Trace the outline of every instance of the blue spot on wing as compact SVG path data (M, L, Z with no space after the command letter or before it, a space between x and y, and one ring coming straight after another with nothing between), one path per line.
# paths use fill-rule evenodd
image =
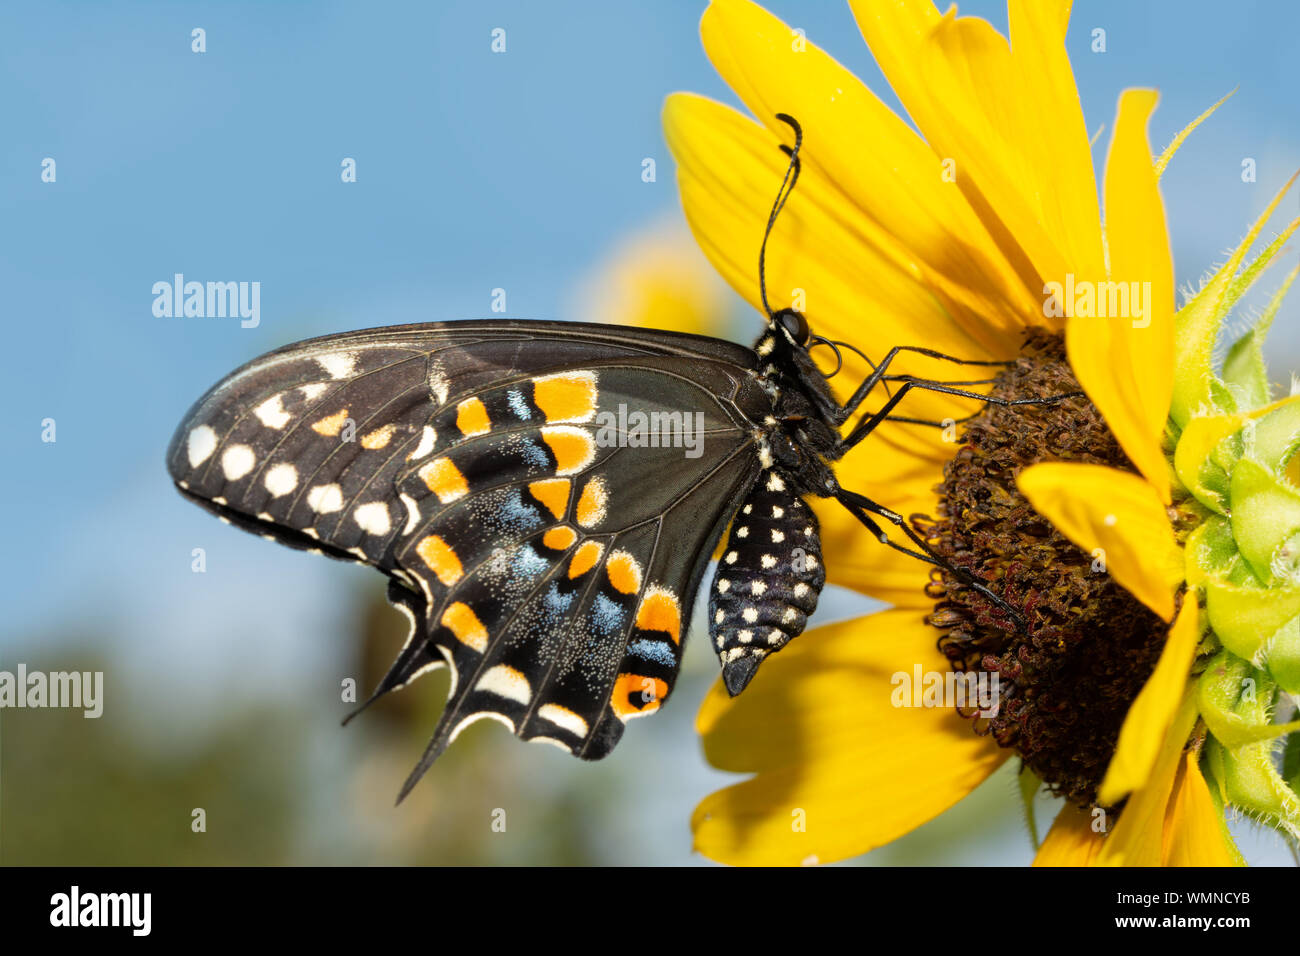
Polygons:
M545 451L536 443L528 439L520 439L519 452L526 463L537 468L548 469L550 465L550 459Z
M627 649L628 653L670 668L674 667L676 663L676 657L671 646L664 641L643 640L636 641L629 645Z
M598 594L593 603L591 614L591 619L594 629L602 635L607 635L621 629L626 617L626 610L603 594Z
M517 489L512 489L508 496L501 502L499 514L503 524L512 531L525 531L534 529L543 523L540 514L536 508L523 500L521 492Z
M511 570L522 578L533 578L547 571L550 567L550 563L539 555L531 545L524 545L517 548L511 559Z
M507 401L512 410L523 420L530 420L533 415L523 395L520 391L512 389L507 394Z
M553 583L546 593L545 602L548 609L557 615L566 613L574 598L576 592L561 593L558 583Z

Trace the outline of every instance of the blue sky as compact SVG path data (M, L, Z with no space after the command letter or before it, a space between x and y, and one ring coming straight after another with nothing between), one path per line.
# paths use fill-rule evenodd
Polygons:
M681 214L658 118L665 95L684 88L735 102L700 49L697 2L556 3L8 3L1 8L0 273L7 349L0 389L1 482L11 540L0 553L4 655L92 626L114 629L130 680L180 673L178 695L234 681L277 680L299 661L303 631L337 642L341 624L324 602L363 572L279 549L219 525L173 493L162 464L170 434L189 404L221 375L254 355L296 339L345 329L489 314L491 289L507 289L509 315L560 319L577 286L614 243L653 222ZM1146 2L1077 3L1068 42L1090 129L1110 122L1122 88L1155 84L1163 94L1151 131L1156 148L1230 88L1240 91L1185 147L1163 181L1180 284L1192 282L1231 246L1300 162L1300 102L1296 97L1294 38L1300 34L1300 5L1281 3ZM232 319L156 318L151 286L179 271L194 279L261 282L261 324L248 330ZM820 0L769 4L895 104L843 3ZM1300 340L1294 300L1275 324L1276 378L1297 365ZM191 547L207 547L210 571L201 581L188 568ZM962 4L1005 30L1001 3ZM340 183L342 158L357 159L358 183ZM507 53L492 54L490 31L506 29ZM1256 159L1258 182L1241 182L1242 158ZM1094 27L1106 29L1107 52L1089 52ZM207 53L190 52L194 27L206 29ZM645 156L659 163L657 183L640 179ZM57 443L39 440L45 418L57 420ZM39 178L46 156L57 162L57 183Z

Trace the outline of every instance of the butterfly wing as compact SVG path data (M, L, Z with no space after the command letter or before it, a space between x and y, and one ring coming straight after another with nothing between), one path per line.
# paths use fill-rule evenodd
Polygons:
M682 334L571 323L470 321L372 330L304 342L266 355L232 374L196 404L175 434L167 461L181 492L232 522L285 543L370 563L390 575L390 600L412 619L412 635L375 695L402 686L429 667L450 667L452 693L428 751L406 789L469 722L496 718L523 739L544 739L588 760L603 757L617 742L628 719L656 711L671 690L680 661L686 620L713 545L758 473L754 426L771 407L749 373L756 361L753 351L719 340Z

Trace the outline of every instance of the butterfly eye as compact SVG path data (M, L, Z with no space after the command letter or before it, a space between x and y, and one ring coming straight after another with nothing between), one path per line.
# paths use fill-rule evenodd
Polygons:
M786 308L777 313L775 319L796 344L803 346L808 340L811 333L808 324L801 313Z

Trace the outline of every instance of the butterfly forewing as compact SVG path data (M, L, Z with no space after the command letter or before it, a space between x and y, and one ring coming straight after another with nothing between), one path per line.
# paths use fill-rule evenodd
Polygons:
M492 716L526 739L543 738L585 758L602 757L617 742L626 719L655 711L673 687L691 604L713 544L757 475L754 427L770 407L749 376L755 353L730 343L694 336L562 323L465 322L374 330L301 343L263 357L230 376L196 404L174 438L168 464L181 490L230 520L286 542L372 563L395 578L389 596L415 620L412 636L378 692L402 685L424 669L446 663L453 671L452 693L421 770L472 720ZM663 425L637 434L638 422Z

